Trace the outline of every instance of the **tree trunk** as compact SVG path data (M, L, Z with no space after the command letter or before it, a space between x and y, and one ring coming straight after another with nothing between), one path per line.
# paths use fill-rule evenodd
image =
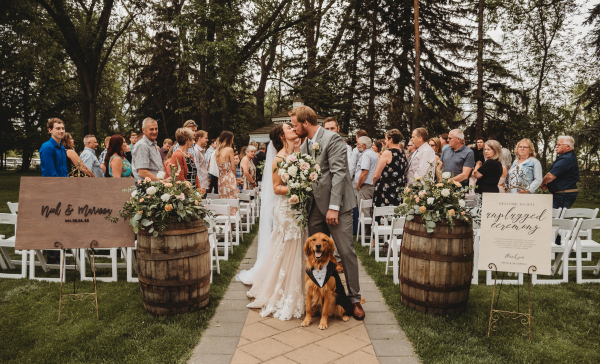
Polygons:
M483 92L483 32L484 10L484 0L479 0L478 29L478 45L477 68L478 79L477 88L477 109L476 132L476 138L483 138L483 127L485 112Z
M309 105L314 107L313 100L314 79L316 75L317 62L317 39L315 39L316 31L315 33L316 19L314 12L314 3L308 0L304 0L305 6L305 13L313 12L307 19L306 26L306 35L307 55L307 71L303 97L305 100L305 104Z
M266 53L262 55L260 60L261 72L261 76L258 87L256 93L256 111L257 117L261 122L264 121L265 114L264 109L266 84L274 64L278 42L278 35L273 35L271 43Z
M419 22L419 0L414 0L414 13L415 35L415 85L414 106L414 110L412 124L412 130L416 129L418 124L419 114L420 90L420 45Z
M372 17L371 21L372 25L371 36L371 44L369 50L370 59L369 66L369 95L366 130L371 137L374 137L376 133L375 110L375 74L377 50L377 2L373 1Z

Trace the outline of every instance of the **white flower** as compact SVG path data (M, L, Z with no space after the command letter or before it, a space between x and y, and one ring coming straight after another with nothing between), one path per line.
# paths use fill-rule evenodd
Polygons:
M466 203L462 198L460 201L459 199L459 206L461 207L465 207Z
M451 177L451 173L449 172L443 172L442 174L442 178L446 179Z
M131 194L131 196L132 198L137 196L138 193L137 190L134 190Z
M431 197L427 199L427 204L431 205L432 204L434 203L435 199L432 197Z
M157 178L161 180L165 178L165 172L162 171L157 173Z
M154 195L157 191L157 189L153 186L150 187L146 189L146 193L149 195Z
M166 193L162 195L161 198L162 201L167 202L171 197L171 195L167 193Z
M306 191L308 192L312 191L312 188L310 187L306 187Z
M318 150L319 148L319 143L315 143L317 142L313 143L311 147L313 151L314 150Z
M297 167L292 165L288 168L288 172L291 176L295 176L298 170L298 168Z
M448 197L450 194L450 190L448 189L444 189L441 191L441 195L445 197Z

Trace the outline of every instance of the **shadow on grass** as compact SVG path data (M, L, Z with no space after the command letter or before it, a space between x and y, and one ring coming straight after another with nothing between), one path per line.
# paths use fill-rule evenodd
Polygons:
M154 317L143 309L140 290L138 283L126 283L124 273L120 273L119 282L111 283L98 282L100 320L97 319L92 305L87 302L70 302L64 307L61 322L57 325L59 284L26 280L0 279L0 362L6 363L184 363L191 356L191 351L208 325L258 230L258 223L249 234L245 234L242 244L234 247L234 252L227 261L220 261L221 274L214 275L210 291L210 302L208 306L196 312L176 316ZM69 272L64 290L71 294L75 278L77 292L93 292L93 282L78 282L78 272Z
M498 330L487 336L493 286L472 285L466 311L461 314L452 316L436 316L420 313L401 304L399 287L393 283L391 274L385 275L385 263L378 263L368 253L368 248L355 241L355 250L364 267L380 290L387 304L410 340L423 363L600 363L600 284L590 284L578 285L574 283L546 286L532 286L532 341L528 342L525 329L519 322L508 319L499 320ZM499 306L501 310L517 311L517 286L503 286ZM527 312L527 294L525 286L520 288L520 312ZM479 281L485 283L485 272L480 272ZM600 254L594 255L596 262Z

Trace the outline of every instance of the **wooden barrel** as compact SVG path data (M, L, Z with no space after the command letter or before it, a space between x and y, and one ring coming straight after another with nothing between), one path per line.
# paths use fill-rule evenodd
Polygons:
M140 230L138 234L137 259L139 269L138 276L144 307L149 313L156 315L169 315L185 313L199 309L208 305L209 301L211 267L210 250L207 230L202 220L196 220L189 223L172 223L157 237Z
M437 224L432 234L428 234L420 216L411 221L406 221L401 247L401 255L399 271L401 298L402 304L422 312L434 314L456 314L465 310L471 283L473 264L473 231L471 225L457 220L453 229L447 224L442 222Z

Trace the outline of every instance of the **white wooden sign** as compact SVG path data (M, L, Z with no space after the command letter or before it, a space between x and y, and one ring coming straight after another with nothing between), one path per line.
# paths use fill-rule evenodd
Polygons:
M505 272L528 273L529 266L534 266L538 269L534 273L547 275L551 275L552 211L552 195L521 194L503 193L484 193L482 197L481 229L478 270L490 270L489 264L494 263L499 271Z

